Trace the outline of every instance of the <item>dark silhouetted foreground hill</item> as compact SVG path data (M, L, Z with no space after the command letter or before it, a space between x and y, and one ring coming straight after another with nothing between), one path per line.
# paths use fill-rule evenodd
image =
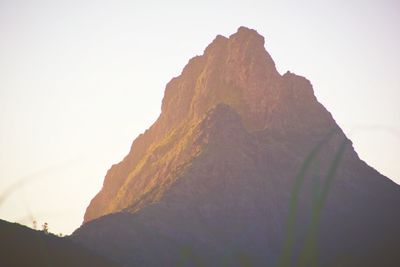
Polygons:
M159 118L147 131L135 140L128 155L108 171L102 189L91 202L85 214L84 223L73 235L73 239L98 252L129 266L225 266L400 266L400 260L396 253L400 244L400 187L360 160L352 145L330 114L316 99L311 83L306 79L289 72L282 75L277 72L274 61L264 48L264 38L253 30L242 27L229 38L218 36L206 49L203 55L191 59L179 77L173 78L167 85Z
M117 267L118 265L96 254L67 238L62 238L49 234L45 234L41 231L36 231L21 225L0 220L0 266L5 267L77 267Z

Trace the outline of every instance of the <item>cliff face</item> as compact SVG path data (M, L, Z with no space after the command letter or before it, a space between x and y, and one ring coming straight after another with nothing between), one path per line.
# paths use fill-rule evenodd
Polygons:
M201 151L187 151L185 140L190 137L190 128L198 124L204 117L206 113L220 103L228 104L240 117L248 132L268 129L281 133L293 130L302 134L311 131L325 132L337 126L332 118L316 100L310 83L305 79L290 73L281 76L276 70L274 62L264 47L264 38L255 31L242 27L229 38L219 36L207 47L203 55L191 59L180 76L171 80L167 86L162 105L162 113L152 127L134 141L130 153L119 164L112 166L105 178L103 188L90 203L84 218L84 223L104 215L157 200L175 179L170 175L176 168ZM302 120L297 120L296 116L300 116Z
M204 54L191 59L180 76L173 79L167 85L160 115L156 122L133 142L130 153L123 160L108 171L102 189L91 202L85 214L84 225L73 234L73 238L91 248L124 264L143 266L174 266L185 263L191 266L202 263L207 266L238 266L245 262L252 262L255 266L280 264L286 266L295 261L303 262L307 267L314 260L322 264L344 261L346 266L394 260L391 247L400 241L396 228L399 223L400 188L360 160L349 141L329 113L315 98L311 84L307 79L288 72L282 75L277 72L273 60L264 48L264 38L255 31L242 27L229 38L219 36L206 48ZM375 251L376 257L365 258L371 251Z

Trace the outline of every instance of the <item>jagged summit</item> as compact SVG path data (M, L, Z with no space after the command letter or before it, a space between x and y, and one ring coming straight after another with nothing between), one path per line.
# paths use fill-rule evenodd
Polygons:
M83 226L73 234L74 238L98 252L108 256L125 265L134 266L176 266L181 264L182 254L190 250L194 259L201 259L205 266L240 266L240 256L249 259L256 266L274 266L282 260L281 255L287 255L287 242L292 245L288 258L302 261L301 249L314 223L316 200L323 209L319 214L314 242L318 244L318 262L323 266L344 261L343 256L352 255L352 262L342 266L365 266L377 259L394 259L391 248L400 241L397 229L399 222L400 187L360 160L351 143L329 113L316 99L311 83L305 78L289 72L282 75L277 72L274 61L264 48L264 38L254 30L242 27L229 37L217 36L202 55L191 59L178 77L167 83L160 116L151 127L135 139L128 155L107 172L102 189L92 200L86 211ZM288 218L292 218L293 203L296 204L294 229L287 230ZM371 266L390 266L380 262ZM199 264L189 260L188 266ZM373 255L366 260L365 255ZM288 240L287 232L292 233ZM376 258L371 252L379 254Z
M265 41L264 37L257 32L256 30L242 26L238 28L237 32L231 35L230 35L229 39L230 39L234 42L247 43L252 45L252 47L260 46L264 47Z
M248 48L254 48L263 49L265 41L263 36L261 35L255 30L242 26L238 28L237 32L231 35L227 39L227 37L221 35L217 35L216 37L205 50L204 54L206 55L210 53L214 48L222 48L222 46L236 44L242 44L248 46Z

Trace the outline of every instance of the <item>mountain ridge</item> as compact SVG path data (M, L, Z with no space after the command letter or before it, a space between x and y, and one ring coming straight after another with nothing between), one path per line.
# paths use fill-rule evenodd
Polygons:
M0 242L1 246L0 257L0 262L2 266L12 267L29 266L51 266L68 267L73 266L90 267L94 266L103 267L120 267L120 266L104 257L99 255L66 237L59 237L52 234L41 231L34 230L16 223L11 223L0 219Z

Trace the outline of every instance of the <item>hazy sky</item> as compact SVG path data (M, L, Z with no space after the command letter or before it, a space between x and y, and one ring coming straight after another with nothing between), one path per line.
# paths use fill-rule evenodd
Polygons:
M30 225L33 218L40 224L48 221L51 232L69 234L81 224L86 206L100 188L107 170L127 154L135 137L149 127L159 115L162 98L166 83L173 77L178 75L191 57L199 55L218 33L229 37L241 25L255 29L266 38L266 48L272 56L281 74L288 70L306 77L312 82L316 96L331 113L353 142L360 157L383 174L400 184L399 152L400 148L400 5L398 0L362 1L284 1L84 1L36 1L0 0L0 193L7 197L0 200L0 218Z

